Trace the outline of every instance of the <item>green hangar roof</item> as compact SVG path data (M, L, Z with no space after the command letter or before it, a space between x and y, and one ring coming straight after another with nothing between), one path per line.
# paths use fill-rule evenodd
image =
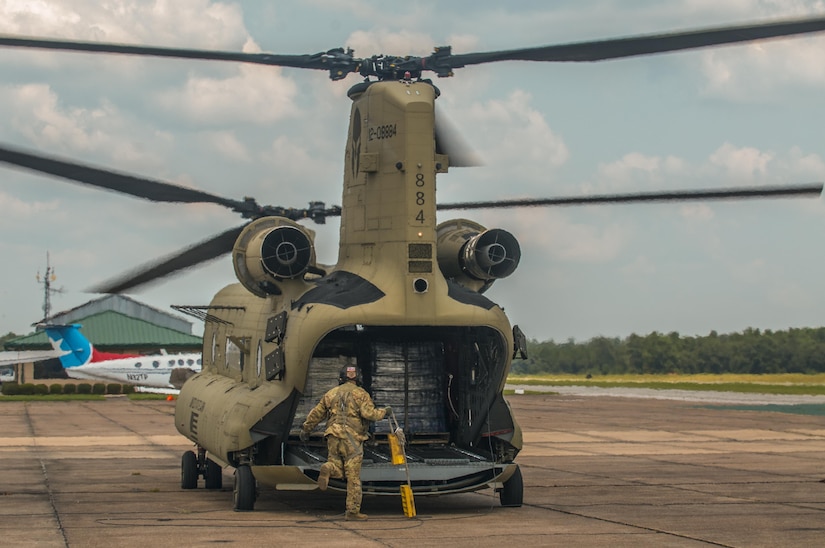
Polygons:
M201 337L154 324L148 321L128 316L119 312L108 310L71 322L81 324L81 330L96 348L105 350L128 349L141 352L156 352L164 350L172 352L199 350L202 344ZM35 350L52 348L48 338L42 330L31 334L6 341L5 346L6 350Z

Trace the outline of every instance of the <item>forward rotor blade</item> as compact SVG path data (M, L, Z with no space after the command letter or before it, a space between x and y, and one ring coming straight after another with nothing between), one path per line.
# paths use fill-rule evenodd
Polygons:
M670 33L629 37L519 49L453 55L449 57L449 64L455 68L483 63L511 60L544 61L549 62L573 62L596 61L683 50L719 45L819 32L825 30L825 17L814 17L753 24L712 28Z
M173 48L133 45L62 40L42 39L5 35L0 35L0 46L100 53L109 53L172 58L229 61L241 62L275 66L329 70L330 66L323 53L308 55L284 55L264 53L250 53Z
M136 268L125 274L102 283L87 290L94 293L121 293L152 282L231 252L237 238L245 225L231 229L170 256Z
M129 175L81 164L72 161L42 155L0 145L0 162L38 172L57 176L71 181L135 196L157 202L214 203L235 209L242 203L203 192L172 184Z
M749 187L712 190L697 190L585 196L538 199L522 199L476 202L442 203L437 205L437 210L458 210L524 207L558 206L604 204L710 200L733 200L808 196L812 197L822 195L823 183L781 187Z
M397 78L399 70L420 74L422 70L432 70L443 76L451 75L453 69L476 64L512 60L559 62L595 61L636 56L819 32L825 30L825 16L701 29L687 31L507 50L452 55L448 47L425 58L407 56L397 57L375 56L369 59L354 58L351 51L338 48L309 55L290 55L201 50L134 45L41 39L6 35L0 35L0 46L100 53L110 53L173 58L243 62L265 65L327 70L333 80L339 80L354 72L359 72L364 76L374 75L382 79Z

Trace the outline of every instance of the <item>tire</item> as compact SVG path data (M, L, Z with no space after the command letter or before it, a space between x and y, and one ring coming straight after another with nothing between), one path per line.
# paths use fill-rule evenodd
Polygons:
M198 474L197 457L193 451L187 451L183 453L181 460L181 489L196 489L198 482Z
M515 471L511 477L506 481L505 481L499 494L502 507L521 507L523 503L523 480L520 468L516 465Z
M210 459L206 459L205 474L205 489L222 489L222 467L218 464Z
M234 511L253 511L256 497L256 482L249 465L242 465L235 469L233 496Z

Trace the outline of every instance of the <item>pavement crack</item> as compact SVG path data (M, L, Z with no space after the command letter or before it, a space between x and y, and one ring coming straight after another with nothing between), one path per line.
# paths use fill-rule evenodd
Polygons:
M62 522L60 514L57 508L56 500L54 494L50 481L46 464L36 443L34 447L35 454L40 466L44 484L47 493L52 515L57 524L58 531L63 541L64 546L69 547L69 543L64 526ZM27 427L31 436L36 440L35 429L29 411L30 404L26 402L24 409Z
M652 527L636 524L624 521L589 515L584 513L572 511L550 506L538 505L529 505L525 504L525 506L531 506L564 514L616 525L619 525L640 530L669 536L699 542L710 545L725 548L735 548L735 546L716 542L703 538L674 532Z

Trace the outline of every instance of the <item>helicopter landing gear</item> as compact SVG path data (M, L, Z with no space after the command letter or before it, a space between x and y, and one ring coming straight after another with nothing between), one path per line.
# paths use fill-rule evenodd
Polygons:
M523 502L523 480L520 468L516 465L515 471L511 477L505 482L499 492L500 499L502 507L521 507Z
M197 488L198 474L197 457L193 451L187 451L182 455L181 462L181 489L193 489Z
M202 476L205 480L205 489L220 489L222 486L222 469L219 464L207 458L205 449L199 447L197 455L192 451L187 451L182 455L181 462L181 489L196 489L198 485L198 478Z
M241 465L236 468L235 473L233 496L233 509L236 511L253 511L254 505L256 498L256 481L252 473L249 465Z
M204 471L205 485L205 489L222 489L222 467L218 464L207 457Z

